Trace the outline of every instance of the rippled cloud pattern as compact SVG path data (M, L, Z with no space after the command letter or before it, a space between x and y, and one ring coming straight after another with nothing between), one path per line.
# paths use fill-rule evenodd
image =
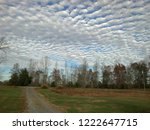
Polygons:
M150 0L0 0L0 37L6 37L7 42L9 43L10 49L8 56L8 62L13 63L18 62L18 59L22 63L31 59L40 59L41 57L48 56L52 63L53 62L58 61L62 62L67 60L79 64L85 57L91 64L97 59L102 63L109 64L113 64L117 62L120 62L124 64L127 64L133 61L139 61L146 57L150 55Z

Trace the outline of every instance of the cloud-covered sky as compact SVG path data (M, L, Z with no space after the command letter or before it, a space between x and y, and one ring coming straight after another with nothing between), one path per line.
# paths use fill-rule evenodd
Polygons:
M5 37L10 46L9 51L7 54L7 65L11 65L17 62L21 64L28 62L31 58L36 60L40 59L45 56L48 56L50 61L52 62L58 61L63 62L67 60L73 63L79 63L85 58L91 63L98 59L101 63L108 64L112 64L119 62L127 64L133 61L139 61L146 57L150 54L150 0L0 0L0 37Z

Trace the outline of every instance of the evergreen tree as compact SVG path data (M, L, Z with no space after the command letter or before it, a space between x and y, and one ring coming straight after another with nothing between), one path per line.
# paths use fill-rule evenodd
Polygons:
M10 85L20 86L18 85L22 86L26 86L30 84L31 83L31 79L32 79L29 75L29 73L26 68L22 69L19 69L19 64L14 64L14 65L11 71L11 77L9 81Z
M19 85L19 72L20 74L19 64L17 63L15 64L14 64L13 68L11 70L11 79L9 81L10 85L15 85L15 86Z
M31 82L31 77L29 77L29 74L26 68L25 69L21 69L19 76L19 85L22 86L26 86L30 84Z
M15 85L16 87L19 83L18 84L19 78L19 77L17 73L13 73L11 76L11 79L9 81L10 85Z

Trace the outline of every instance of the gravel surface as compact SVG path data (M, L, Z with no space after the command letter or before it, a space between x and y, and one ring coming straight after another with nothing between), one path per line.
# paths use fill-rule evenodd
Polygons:
M35 87L27 87L25 88L26 92L26 97L27 107L27 111L25 112L32 113L56 113L57 111L53 109L45 97L37 92L35 89Z

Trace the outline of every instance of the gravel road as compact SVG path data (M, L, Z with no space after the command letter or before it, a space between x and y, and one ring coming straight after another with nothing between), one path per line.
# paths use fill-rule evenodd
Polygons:
M45 97L37 92L35 89L35 87L27 87L25 88L26 92L26 98L27 108L26 112L31 113L56 113L57 111L53 109Z

